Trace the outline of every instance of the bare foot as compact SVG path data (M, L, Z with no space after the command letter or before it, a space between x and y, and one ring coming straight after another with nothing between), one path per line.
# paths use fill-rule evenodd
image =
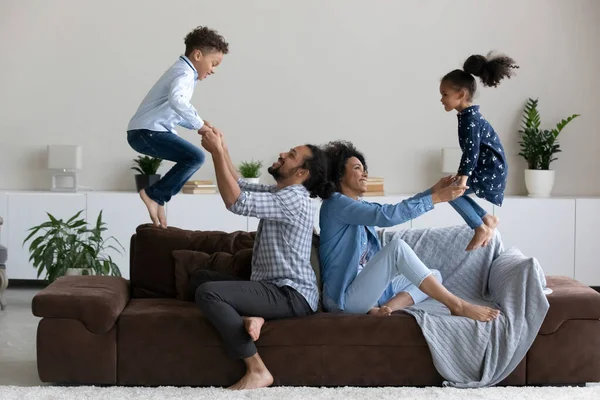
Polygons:
M238 390L253 389L262 388L270 386L273 382L273 378L269 371L265 368L259 372L248 372L244 375L240 381L228 388L231 390Z
M456 306L450 309L452 315L459 316L463 316L477 321L488 322L498 317L499 311L485 306L481 306L472 304L465 301L461 299Z
M475 229L475 233L471 241L467 246L466 251L471 251L481 247L483 243L491 237L493 230L487 227L484 223Z
M383 307L374 307L370 310L369 310L367 314L369 315L382 316L388 316L392 314L392 310L390 307L386 306L381 306Z
M167 222L166 213L164 205L159 205L158 210L158 219L160 224L163 228L167 228Z
M155 200L150 199L146 193L145 189L142 189L139 193L140 196L147 208L151 219L153 223L155 226L159 226L158 213L159 204L154 201Z
M265 321L263 317L242 317L244 324L246 330L252 339L253 341L257 341L260 337L261 329Z
M495 230L499 222L499 218L495 216L488 214L483 218L483 220L484 224L492 230L490 237L483 242L482 246L485 247L489 244L489 241L493 238L494 234L494 230Z

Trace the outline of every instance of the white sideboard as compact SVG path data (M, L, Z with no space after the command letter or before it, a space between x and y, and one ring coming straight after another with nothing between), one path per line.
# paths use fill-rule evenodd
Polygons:
M523 197L507 197L502 208L494 207L483 201L479 201L483 207L500 218L499 230L507 247L515 246L521 249L525 255L536 257L548 275L564 275L573 277L591 286L600 286L600 270L596 266L600 257L600 247L597 243L600 232L600 198L557 198L539 199ZM83 215L90 223L94 223L101 209L108 228L107 234L115 237L126 248L122 256L111 253L125 277L129 278L129 241L138 225L150 222L146 209L136 193L130 192L87 192L73 193L0 191L0 216L4 217L5 222L0 235L0 243L8 246L9 254L7 272L10 279L37 279L36 272L29 262L28 248L21 246L29 228L46 220L46 211L60 218L69 218L79 210L85 210ZM193 195L179 194L172 199L167 208L168 225L193 230L254 231L258 224L258 219L234 215L225 208L219 195ZM443 227L464 223L449 204L439 204L431 211L418 218L396 227L393 229ZM381 203L396 203L410 196L402 195L388 195L380 197L367 197L366 200ZM317 219L314 226L318 229L318 210L321 202L316 198L313 203L317 209Z

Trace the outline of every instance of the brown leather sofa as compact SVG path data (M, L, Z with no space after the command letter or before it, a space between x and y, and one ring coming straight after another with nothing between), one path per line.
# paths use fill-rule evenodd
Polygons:
M225 386L235 383L244 373L242 361L227 358L217 333L192 301L193 293L189 280L196 268L219 269L247 279L254 233L193 232L172 228L166 230L142 225L131 239L131 281L113 277L62 277L35 296L32 306L34 315L41 317L37 334L37 362L40 379L45 382L76 384ZM440 385L443 380L434 367L427 345L415 320L405 313L399 312L387 318L319 313L308 317L268 321L257 344L260 353L275 378L274 385L339 386L417 386ZM525 358L502 384L508 385L537 385L578 384L600 381L600 294L568 277L548 277L548 286L555 291L549 296L550 310L536 340Z

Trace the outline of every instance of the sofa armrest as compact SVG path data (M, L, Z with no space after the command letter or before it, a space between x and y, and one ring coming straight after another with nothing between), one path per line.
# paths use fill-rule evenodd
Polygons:
M38 317L51 318L73 319L81 321L90 332L98 334L104 333L110 330L129 301L129 282L121 277L99 276L66 276L58 279L40 292L33 298L32 305L33 314Z

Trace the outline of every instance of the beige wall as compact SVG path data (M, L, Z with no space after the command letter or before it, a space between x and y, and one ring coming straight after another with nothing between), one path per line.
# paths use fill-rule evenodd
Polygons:
M44 169L46 144L83 144L84 162L81 184L99 190L130 190L134 188L131 160L136 154L125 142L125 125L150 87L183 51L183 36L198 24L216 28L230 41L231 51L216 75L198 85L193 102L201 116L224 129L235 162L255 158L271 164L278 152L305 141L319 143L340 138L351 140L366 154L372 175L385 176L388 193L412 193L434 182L439 175L441 147L457 145L455 114L444 112L439 102L438 85L440 76L460 65L469 54L496 49L511 55L521 66L517 76L494 89L481 89L478 100L486 117L498 131L510 157L509 194L524 194L523 162L518 156L517 133L522 107L527 97L539 97L544 127L552 127L560 117L576 112L584 115L565 130L561 142L564 152L553 166L558 170L555 194L600 195L600 179L595 176L600 169L600 70L600 0L542 0L366 1L362 0L246 1L147 1L7 0L0 3L0 189L47 189L47 173ZM210 157L196 177L213 178L214 173ZM199 144L198 136L182 128L179 134Z

